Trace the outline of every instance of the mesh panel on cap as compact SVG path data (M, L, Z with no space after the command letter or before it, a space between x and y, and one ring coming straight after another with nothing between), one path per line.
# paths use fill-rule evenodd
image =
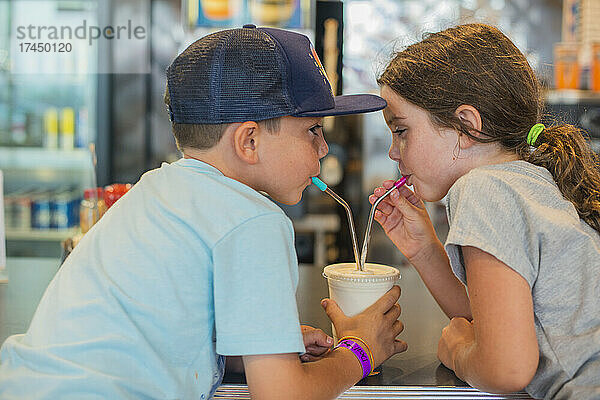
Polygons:
M288 93L288 76L284 56L271 37L256 29L234 29L226 31L221 31L203 38L190 45L172 64L167 72L169 93L176 123L216 123L239 122L249 120L260 120L292 114L294 107Z

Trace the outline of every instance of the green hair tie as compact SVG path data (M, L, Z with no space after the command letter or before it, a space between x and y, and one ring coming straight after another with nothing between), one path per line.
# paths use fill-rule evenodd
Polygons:
M530 146L534 146L535 148L535 143L537 139L540 134L545 128L544 124L540 123L536 123L538 124L533 125L530 130L527 136L527 142Z

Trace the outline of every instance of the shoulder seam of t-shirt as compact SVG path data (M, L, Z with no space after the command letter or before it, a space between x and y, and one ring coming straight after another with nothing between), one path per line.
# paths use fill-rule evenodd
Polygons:
M477 176L484 177L490 181L507 189L508 193L518 193L519 191L512 186L511 179L506 178L502 175L490 174L491 170L510 173L516 173L539 179L545 182L552 187L552 190L556 191L559 198L565 201L570 205L573 216L585 223L578 214L574 204L570 201L566 199L558 186L547 169L535 165L519 159L520 164L513 164L518 161L511 162L513 168L508 169L500 167L509 163L485 166L474 169L459 179L460 183L463 187L471 184L471 179L477 179ZM449 217L451 216L450 209L447 207ZM529 164L529 167L522 166L523 163ZM540 169L546 172L546 174L542 173Z
M477 247L480 250L490 254L516 273L524 278L531 288L534 286L538 276L534 274L527 274L531 276L524 276L529 269L522 271L516 270L517 265L509 260L503 260L504 257L500 255L501 251L497 247L492 249L492 244L483 243L467 233L461 228L455 229L455 236L460 236L455 240L446 242L444 246L448 254L448 246L456 246L457 248L467 246ZM461 266L464 274L463 279L464 279L463 284L467 284L466 273L466 266L463 259L463 262ZM453 266L451 264L451 269L456 273ZM459 280L463 280L459 276Z
M220 238L215 242L211 250L218 246L220 243L237 230L249 223L263 217L274 216L281 218L292 231L293 233L293 227L291 227L291 223L288 217L282 212L274 211L270 212L265 212L247 219L240 223L236 225L228 231Z
M504 176L490 173L492 171L509 172L520 173L531 177L540 179L556 188L560 192L555 182L550 178L546 177L534 170L527 170L523 168L515 169L511 169L501 168L500 166L505 164L497 164L495 165L479 167L472 170L458 179L450 189L449 193L452 192L461 191L463 190L457 188L471 185L473 180L477 182L477 186L481 185L477 180L481 177L483 177L489 181L506 188L510 192L518 192L512 187L510 179L509 179Z
M537 177L542 179L554 185L556 185L552 176L549 171L545 168L534 164L524 160L516 160L508 162L499 164L493 164L479 167L474 169L470 171L485 170L499 170L509 172L514 172ZM540 170L540 169L544 169L545 173Z
M197 173L205 175L210 175L214 179L225 179L237 185L234 187L228 184L232 189L244 194L251 194L258 200L264 203L265 206L272 208L278 208L269 198L250 186L246 185L246 184L224 174L218 169L209 164L199 160L191 159L206 165L207 167L190 165L183 164L190 159L182 158L170 164L164 162L163 164L180 168L189 169ZM277 213L277 210L272 211Z
M505 198L513 200L512 207L522 207L523 205L514 195L518 192L505 177L490 173L493 170L502 170L511 173L500 166L504 164L497 164L497 165L478 168L473 170L463 177L457 185L451 189L451 194L448 199L447 208L449 216L449 220L453 221L456 216L452 214L457 208L458 196L471 192L474 186L479 188L482 182L486 181L499 188L502 188ZM523 266L523 261L516 259L509 259L512 257L492 244L480 242L471 233L452 224L445 245L466 246L471 245L489 253L498 259L524 278L532 288L535 283L539 272L531 263L531 260L527 260ZM464 270L464 265L462 265L463 273L467 273ZM535 177L541 176L536 173ZM493 250L490 246L496 247ZM489 194L485 191L484 195ZM514 171L518 173L521 171ZM518 271L523 268L524 270ZM464 278L466 280L466 274Z

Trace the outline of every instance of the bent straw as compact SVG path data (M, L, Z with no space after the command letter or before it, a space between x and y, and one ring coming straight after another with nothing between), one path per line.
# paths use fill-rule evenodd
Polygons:
M336 200L339 204L343 206L346 212L347 216L352 239L353 243L353 248L355 260L358 269L360 269L359 257L358 250L358 243L351 209L347 203L338 195L334 192L322 181L316 177L311 178L313 184L322 191L327 193Z
M370 239L370 233L374 217L374 213L379 203L394 190L398 189L404 185L408 177L404 176L393 184L394 185L375 201L371 208L367 226L365 233L362 250L361 251L361 257L359 266L359 270L362 271L364 270L364 265L366 261L368 244Z

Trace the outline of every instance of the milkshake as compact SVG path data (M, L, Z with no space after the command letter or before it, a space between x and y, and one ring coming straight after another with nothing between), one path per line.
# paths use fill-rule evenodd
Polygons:
M400 273L396 268L385 265L370 263L366 263L363 271L359 271L355 263L340 263L326 266L323 271L323 276L327 278L329 290L330 298L335 300L345 315L350 317L360 313L374 303L388 291L390 290L400 277ZM337 337L333 323L332 328L335 344L337 344Z

